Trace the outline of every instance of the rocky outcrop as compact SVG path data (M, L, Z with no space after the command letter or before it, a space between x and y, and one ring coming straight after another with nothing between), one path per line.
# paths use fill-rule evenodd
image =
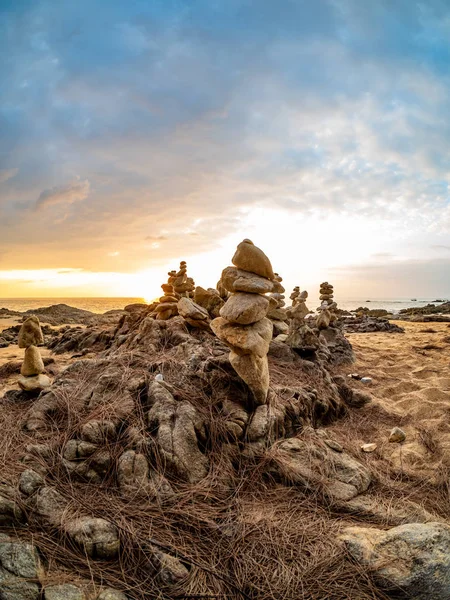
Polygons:
M349 333L371 333L375 332L398 333L404 333L405 329L394 323L391 323L388 319L372 317L364 315L355 317L346 317L339 320L340 323L344 330Z

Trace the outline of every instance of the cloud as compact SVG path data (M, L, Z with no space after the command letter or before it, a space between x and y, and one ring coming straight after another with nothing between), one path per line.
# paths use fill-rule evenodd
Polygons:
M42 192L35 204L35 209L40 210L58 204L71 204L75 202L84 200L88 197L90 189L90 184L88 180L82 180L67 185L57 186Z
M450 246L446 245L432 245L431 248L441 250L450 250Z
M111 0L106 13L100 0L83 0L73 3L36 0L32 10L19 3L0 22L0 51L9 58L0 65L0 78L9 81L0 110L0 154L21 170L0 192L3 265L26 267L31 262L87 268L133 270L216 249L224 239L243 233L243 216L271 207L284 212L286 224L299 217L298 242L317 216L337 225L340 218L359 217L369 242L378 240L380 231L390 230L392 245L368 244L379 261L427 250L450 233L449 181L450 103L448 28L450 9L443 1L362 3L358 0L320 0L309 2L258 0L258 11L249 0L179 2L169 1L123 3ZM76 201L76 210L65 211L56 228L44 209L54 206L65 207ZM276 244L294 242L283 238L282 226L265 240L268 255ZM38 198L35 211L24 211L32 198ZM121 253L113 262L108 255L112 247ZM73 181L74 173L82 173L84 180ZM72 182L55 188L55 182ZM431 239L421 240L424 231Z
M19 170L18 168L13 168L9 169L4 169L0 170L0 183L3 183L16 176Z

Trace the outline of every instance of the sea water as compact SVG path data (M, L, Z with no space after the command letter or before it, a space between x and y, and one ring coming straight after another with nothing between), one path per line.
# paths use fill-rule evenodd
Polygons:
M118 298L109 297L105 298L89 298L10 298L0 299L0 307L21 312L28 310L64 303L72 307L83 309L96 313L103 313L110 310L123 309L126 305L134 303L144 303L144 298L130 298L126 297ZM384 299L380 298L363 298L359 299L340 297L336 295L335 299L339 308L350 311L362 306L371 309L385 309L393 313L397 313L402 309L410 307L422 307L430 303L438 304L437 297L411 299L403 298ZM312 310L321 304L317 298L309 297L306 304ZM286 294L287 306L289 303L289 295ZM447 298L438 298L442 301Z

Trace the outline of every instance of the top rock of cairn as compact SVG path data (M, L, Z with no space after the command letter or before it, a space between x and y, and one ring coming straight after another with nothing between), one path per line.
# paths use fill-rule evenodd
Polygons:
M43 344L44 340L39 320L39 318L35 316L31 316L24 321L19 332L18 338L18 342L19 348L23 349L32 346L37 346Z
M232 263L239 269L244 270L268 279L273 280L275 277L270 261L263 251L254 245L252 241L248 239L244 239L237 247L237 249L232 259Z

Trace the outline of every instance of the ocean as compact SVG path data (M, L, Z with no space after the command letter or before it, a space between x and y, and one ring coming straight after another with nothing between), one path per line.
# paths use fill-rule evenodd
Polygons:
M96 313L103 313L110 310L118 309L122 309L127 305L133 303L144 303L144 298L109 298L10 298L0 299L0 307L22 312L27 310L49 306L62 303L78 308L90 311ZM339 308L351 311L362 306L366 306L371 309L385 309L396 314L402 309L410 307L422 307L429 303L436 303L437 298L417 298L416 302L411 299L401 298L388 299L372 298L357 299L351 298L340 298L336 295L336 300ZM319 300L314 298L308 298L307 305L312 310L319 306ZM288 294L286 304L289 304ZM446 300L446 298L440 298L440 300Z

